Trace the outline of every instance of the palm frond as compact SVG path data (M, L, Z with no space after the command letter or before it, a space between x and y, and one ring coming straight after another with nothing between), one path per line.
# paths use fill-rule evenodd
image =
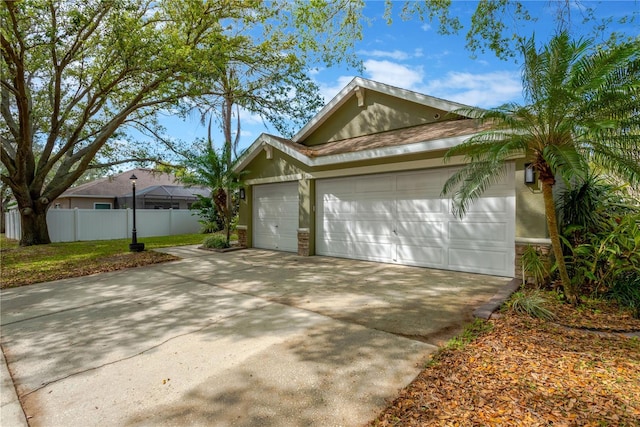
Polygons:
M574 145L567 144L561 145L549 145L545 147L541 154L545 162L550 166L554 176L561 176L567 183L576 177L584 178L588 170L588 165L584 158Z
M501 180L505 174L506 168L506 163L502 161L477 161L464 166L453 174L446 182L442 191L442 196L450 196L452 200L452 213L457 217L461 218L465 215L472 203L480 197L488 188Z

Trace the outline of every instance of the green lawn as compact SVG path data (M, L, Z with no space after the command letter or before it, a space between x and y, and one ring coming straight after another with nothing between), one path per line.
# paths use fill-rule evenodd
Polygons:
M17 241L6 239L3 234L0 240L0 256L1 288L14 287L64 278L82 276L99 272L104 272L168 261L178 259L173 256L152 251L152 249L173 246L200 244L206 236L202 234L188 234L184 235L140 238L141 242L145 243L145 252L131 253L128 247L130 239L56 243L26 247L20 247Z

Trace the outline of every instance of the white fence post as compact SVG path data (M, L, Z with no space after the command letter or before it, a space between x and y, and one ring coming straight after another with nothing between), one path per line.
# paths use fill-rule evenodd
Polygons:
M76 208L74 208L74 214L73 218L74 229L73 240L76 241L80 240L80 233L79 226L80 228L79 214L79 210L76 206Z

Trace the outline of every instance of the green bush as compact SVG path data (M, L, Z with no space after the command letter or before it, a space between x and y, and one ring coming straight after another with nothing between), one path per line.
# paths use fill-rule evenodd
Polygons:
M548 280L550 273L548 264L535 247L530 245L525 248L521 258L522 266L526 277L531 277L533 280L536 286L544 285Z
M546 320L551 320L555 318L555 314L546 308L545 309L546 300L542 293L538 290L529 292L519 291L513 294L507 305L509 309L517 313L529 315L529 316Z
M624 217L609 220L609 228L599 233L591 233L585 234L585 242L571 249L572 253L567 262L575 279L589 285L593 293L597 295L606 294L617 281L629 274L640 274L640 229L638 225L640 221L640 215L629 215Z
M217 234L213 234L213 235L208 237L204 239L203 243L203 247L207 248L211 248L220 249L228 248L229 246L224 235Z
M640 318L640 273L636 272L627 272L627 273L620 275L611 287L611 289L606 293L605 297L609 299L614 300L623 307L632 308L635 318Z

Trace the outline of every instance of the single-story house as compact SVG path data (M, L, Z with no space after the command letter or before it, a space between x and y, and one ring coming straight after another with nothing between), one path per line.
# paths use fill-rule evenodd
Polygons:
M192 203L198 200L196 193L209 198L210 190L199 187L185 187L171 174L148 169L138 168L109 177L102 178L70 188L54 201L53 208L71 209L75 208L84 209L116 209L131 208L133 204L132 184L130 179L131 175L136 175L136 209L189 209Z
M235 172L243 171L245 186L241 196L238 232L240 243L245 246L294 252L306 257L314 254L511 277L519 276L518 255L528 244L548 248L549 243L542 197L537 182L525 183L525 155L508 162L506 176L473 204L463 219L451 215L451 200L440 195L444 182L465 160L461 155L443 163L444 152L480 131L476 121L454 112L464 105L361 78L355 78L291 139L262 134L236 162Z

